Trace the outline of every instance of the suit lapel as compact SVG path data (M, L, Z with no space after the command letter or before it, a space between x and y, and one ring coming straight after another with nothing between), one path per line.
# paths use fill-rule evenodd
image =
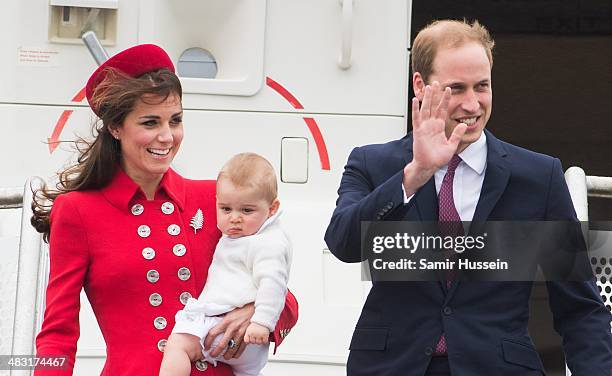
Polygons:
M488 220L490 214L503 193L504 192L510 177L510 169L508 165L507 155L500 141L493 136L490 132L486 131L488 152L487 157L487 165L485 173L485 177L478 202L473 219L474 222L482 222Z
M485 129L487 140L487 166L485 172L485 176L481 190L480 196L476 207L472 222L483 222L488 220L490 214L504 192L508 183L511 173L508 165L507 154L501 142L497 139L489 132ZM445 297L445 304L451 300L461 281L455 281L452 285ZM475 227L471 226L472 230Z

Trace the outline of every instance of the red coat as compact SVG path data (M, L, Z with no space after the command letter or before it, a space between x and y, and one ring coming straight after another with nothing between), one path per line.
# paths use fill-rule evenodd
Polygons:
M84 288L96 316L107 347L107 358L102 375L157 375L163 354L158 347L170 335L176 312L184 307L180 297L192 296L197 298L203 288L220 233L216 226L215 181L196 181L185 179L171 169L164 175L154 200L148 201L138 186L120 169L109 185L100 190L66 193L55 200L51 216L50 253L50 276L46 296L46 309L42 329L36 338L37 355L65 355L69 357L70 371L37 371L34 375L71 375L79 332L79 292ZM281 343L287 332L297 322L297 302L290 292L273 336L276 346ZM232 374L229 366L222 364L202 372L193 367L191 375L228 376ZM190 225L199 208L203 215L203 227L196 230Z

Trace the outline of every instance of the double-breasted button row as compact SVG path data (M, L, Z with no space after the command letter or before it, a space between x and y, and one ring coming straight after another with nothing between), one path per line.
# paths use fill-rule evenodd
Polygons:
M142 254L143 258L147 260L151 260L155 258L156 254L155 250L150 247L146 247L142 249ZM181 244L176 244L173 248L172 250L173 254L179 257L185 255L187 249L186 249L185 245Z
M151 232L151 230L149 226L146 225L142 225L138 227L138 235L143 238L146 238L150 236ZM167 233L173 236L176 236L180 234L181 230L180 226L176 224L172 224L167 227Z
M175 209L174 204L171 202L164 202L161 206L161 210L163 213L168 215L173 213ZM144 211L144 206L141 204L135 204L131 207L131 211L134 216L138 216L142 214Z
M187 281L190 278L191 274L190 270L186 267L183 267L178 270L177 275L179 279L183 281ZM158 271L153 269L147 272L146 276L147 280L151 283L155 283L159 280L160 276Z
M158 293L154 293L150 295L149 299L150 305L156 307L162 304L162 296ZM193 296L188 292L184 292L180 294L179 298L180 302L184 305L186 305L187 301Z

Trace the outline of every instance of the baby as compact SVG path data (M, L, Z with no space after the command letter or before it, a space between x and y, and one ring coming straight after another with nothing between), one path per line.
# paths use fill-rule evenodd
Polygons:
M231 158L224 166L218 175L216 188L217 202L217 225L223 234L217 245L204 289L198 299L189 299L184 309L176 314L176 324L165 348L159 376L174 375L190 375L191 362L202 358L215 365L218 360L231 365L235 376L258 375L267 362L270 331L274 330L277 321L284 306L291 259L291 244L279 224L279 201L277 197L277 182L273 167L265 158L253 153L242 153ZM239 358L226 360L220 355L214 358L209 355L222 338L222 334L216 337L210 350L204 350L203 344L208 332L223 319L219 316L254 301L255 309L243 341L249 344ZM194 355L194 341L200 350Z

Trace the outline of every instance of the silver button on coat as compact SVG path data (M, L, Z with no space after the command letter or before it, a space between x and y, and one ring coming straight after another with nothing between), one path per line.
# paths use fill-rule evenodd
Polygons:
M147 280L152 283L156 283L159 279L159 272L156 270L149 270L147 273Z
M163 213L168 215L173 213L174 211L174 207L173 203L169 202L164 202L161 207L161 209Z
M157 347L160 352L164 352L165 347L167 343L167 340L165 339L161 339L163 340L158 341Z
M146 225L142 225L138 227L138 234L140 237L145 238L149 236L151 232L150 227Z
M147 247L142 250L142 255L144 259L150 260L154 258L155 256L155 251L154 249L150 247Z
M162 301L162 299L161 295L157 293L154 293L150 295L149 300L150 304L155 307L161 305Z
M183 281L185 281L189 279L191 275L190 271L187 267L183 267L178 270L178 278Z
M156 329L161 330L166 328L167 324L167 320L163 317L156 317L154 320L154 325Z
M173 248L173 253L177 256L182 256L186 253L186 249L185 245L181 244L176 244Z
M208 364L206 361L202 360L198 360L195 362L195 366L198 371L204 371L208 368Z
M170 235L174 236L179 235L181 231L180 226L175 224L172 224L168 226L167 230Z
M188 299L192 298L192 295L188 292L182 292L179 298L182 304L185 306L188 300Z
M140 204L136 204L132 206L131 210L132 214L136 216L141 215L144 211L144 206Z

